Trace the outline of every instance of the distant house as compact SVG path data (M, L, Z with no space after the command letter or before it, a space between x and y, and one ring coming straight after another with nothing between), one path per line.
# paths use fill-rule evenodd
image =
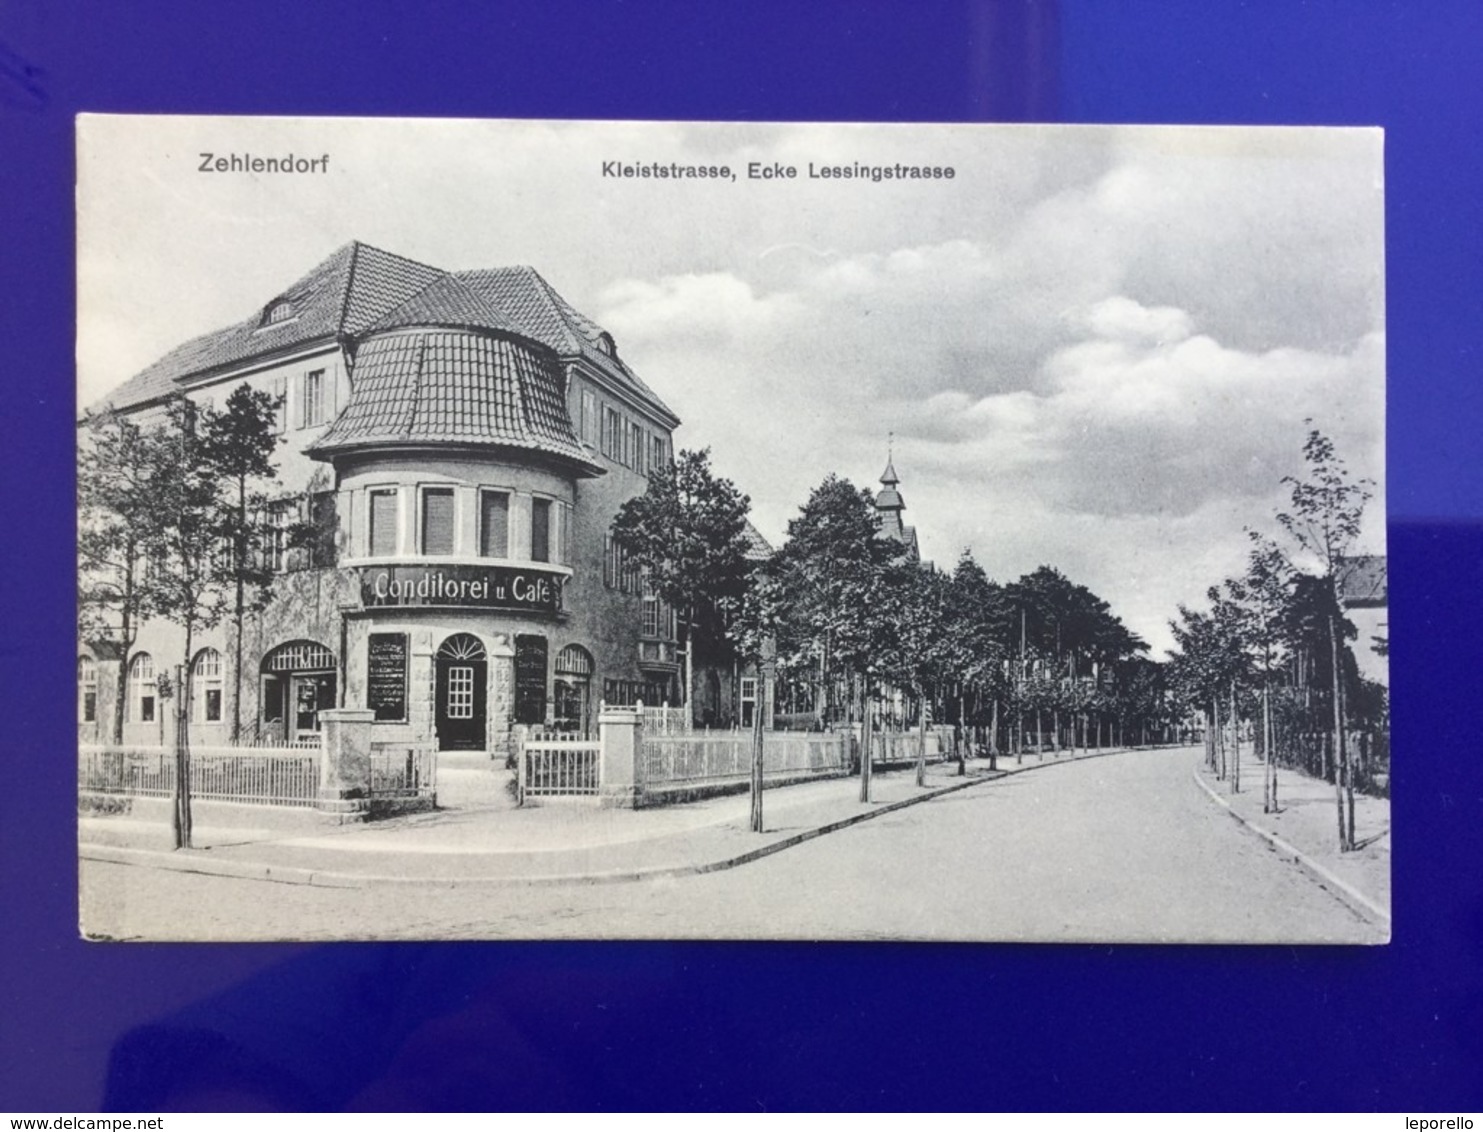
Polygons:
M1351 556L1341 560L1337 575L1338 596L1348 618L1358 631L1352 650L1360 673L1366 679L1388 686L1388 573L1386 556L1380 555Z

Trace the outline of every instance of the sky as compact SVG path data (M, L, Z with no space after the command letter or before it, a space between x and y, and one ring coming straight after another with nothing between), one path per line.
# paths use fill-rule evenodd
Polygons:
M85 116L79 123L79 405L87 406L186 338L241 320L351 238L448 270L528 263L615 338L621 356L682 418L678 446L711 449L713 464L751 497L754 523L776 545L811 490L831 472L873 489L890 452L924 557L950 568L966 548L1000 582L1048 564L1101 595L1159 657L1171 642L1167 621L1245 563L1247 528L1279 536L1274 516L1288 501L1282 477L1299 474L1307 419L1334 439L1351 472L1376 483L1356 552L1384 553L1384 350L1382 138L1378 131L1238 128L609 123ZM285 175L199 172L202 154L329 156L324 173ZM811 166L952 166L953 178L871 181L810 178ZM736 180L603 177L606 162L730 166ZM749 178L749 163L795 168L796 177Z

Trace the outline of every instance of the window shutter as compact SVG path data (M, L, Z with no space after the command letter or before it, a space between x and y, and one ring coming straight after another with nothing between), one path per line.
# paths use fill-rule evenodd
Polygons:
M550 562L551 532L551 500L536 498L532 500L532 538L531 557L532 561Z
M481 492L480 532L480 554L485 557L508 558L509 495L499 492Z
M450 489L427 489L423 496L422 553L430 555L453 554L454 545L454 492Z
M371 557L391 557L397 553L398 501L397 493L393 491L377 491L371 493L370 500L371 507L369 541L369 552Z

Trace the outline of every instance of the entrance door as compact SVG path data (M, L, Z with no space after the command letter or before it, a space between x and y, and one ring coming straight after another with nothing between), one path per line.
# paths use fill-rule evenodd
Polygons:
M335 707L335 676L331 673L315 673L311 674L294 674L291 678L292 687L291 698L292 723L291 738L297 740L314 739L320 731L319 711Z
M436 727L439 750L485 750L486 744L487 658L482 644L470 634L458 634L445 641L438 651L435 664Z

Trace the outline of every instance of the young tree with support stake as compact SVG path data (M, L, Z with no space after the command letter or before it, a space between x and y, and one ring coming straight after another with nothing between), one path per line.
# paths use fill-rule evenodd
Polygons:
M756 666L760 680L758 701L753 710L749 829L753 832L763 832L765 828L763 806L765 759L765 715L772 698L776 667L776 640L781 617L783 591L772 571L770 561L752 569L745 592L735 602L728 621L727 633L743 663Z
M1373 480L1352 479L1332 440L1315 428L1310 428L1302 450L1307 469L1304 479L1288 475L1281 481L1291 489L1291 510L1278 514L1277 520L1304 552L1317 561L1321 569L1320 581L1329 610L1325 619L1331 660L1336 807L1341 852L1355 849L1353 783L1344 731L1345 725L1342 678L1338 574L1342 560L1358 537L1365 506L1372 496Z
M167 405L167 423L154 449L157 459L153 469L153 492L161 517L159 556L150 575L157 611L185 630L180 680L177 684L176 777L172 827L176 849L192 847L189 727L192 699L192 653L196 632L213 627L225 611L221 486L209 456L208 438L213 411L181 397Z
M1247 570L1240 578L1229 580L1226 585L1232 601L1244 612L1246 624L1245 637L1255 654L1254 658L1261 681L1261 706L1264 761L1264 813L1277 812L1279 807L1271 703L1271 687L1285 638L1284 625L1293 597L1293 570L1281 548L1256 532L1247 530L1252 546L1249 552Z

